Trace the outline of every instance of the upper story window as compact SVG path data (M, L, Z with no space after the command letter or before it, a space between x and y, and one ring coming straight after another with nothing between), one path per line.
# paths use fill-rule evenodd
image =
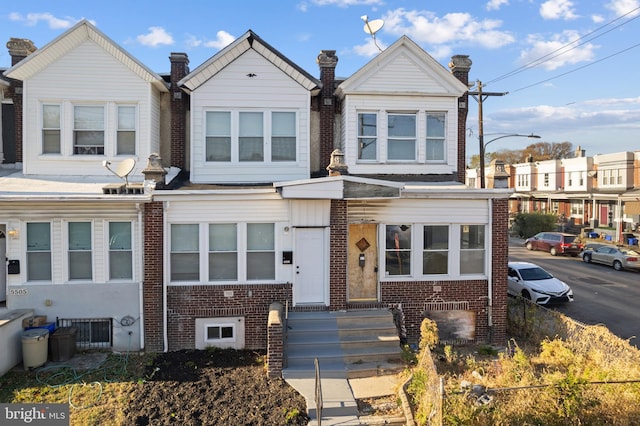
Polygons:
M384 113L362 111L357 114L356 134L357 140L357 161L361 163L372 162L387 162L417 163L440 162L446 161L447 144L446 123L446 112L418 112L414 113L398 112L390 112Z
M460 274L483 274L485 271L485 225L460 225Z
M295 162L297 157L297 135L296 116L295 112L277 111L207 111L205 118L205 153L206 161L213 162Z
M529 185L529 174L518 174L517 177L517 186L520 187L528 187Z
M549 173L544 173L543 178L543 186L548 187L549 185Z
M43 107L42 140L42 152L45 154L61 154L61 114L60 105L52 104L45 104Z
M388 118L387 159L393 161L416 161L416 114L397 114L389 113Z
M82 156L89 155L136 155L137 125L137 107L133 105L108 103L89 105L75 104L69 100L58 104L52 103L42 104L42 135L41 152L45 155L53 154L74 155Z
M77 155L104 155L104 106L74 106L74 133L73 144L74 148L73 153Z
M445 160L445 149L446 145L445 130L445 113L427 113L426 116L427 125L426 132L427 136L426 141L426 161L436 161L440 162Z

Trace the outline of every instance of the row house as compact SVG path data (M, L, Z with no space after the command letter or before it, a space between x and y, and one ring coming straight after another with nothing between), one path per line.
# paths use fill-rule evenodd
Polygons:
M408 37L403 36L348 78L336 79L336 51L324 50L317 56L319 79L299 67L250 30L191 71L186 53L170 54L171 74L162 76L150 70L87 21L82 21L37 51L23 38L13 41L15 63L3 73L15 112L15 162L21 169L0 178L0 246L13 266L0 276L0 292L6 295L5 309L31 308L38 314L69 321L93 331L90 341L119 349L162 351L215 346L262 349L267 347L267 322L270 303L280 302L290 310L336 311L395 308L403 313L408 342L418 342L421 318L434 314L456 340L504 343L506 332L506 283L508 200L513 191L507 188L478 191L464 186L468 75L471 63L467 56L453 56L448 71Z
M537 212L554 214L558 216L558 225L562 228L567 227L574 230L578 228L610 228L604 232L611 236L613 241L624 241L623 234L635 230L640 219L638 165L640 157L640 152L624 152L596 155L588 158L579 147L575 157L557 160L533 161L511 165L511 184L515 191L509 203L509 214Z

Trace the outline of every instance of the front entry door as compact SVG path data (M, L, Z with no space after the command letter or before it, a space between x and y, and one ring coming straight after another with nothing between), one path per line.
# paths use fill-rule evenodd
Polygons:
M295 228L294 272L293 299L294 305L305 304L321 304L326 305L328 296L328 267L326 263L327 253L326 247L325 228Z
M349 224L348 249L348 300L351 302L369 302L378 300L378 262L377 239L377 224Z

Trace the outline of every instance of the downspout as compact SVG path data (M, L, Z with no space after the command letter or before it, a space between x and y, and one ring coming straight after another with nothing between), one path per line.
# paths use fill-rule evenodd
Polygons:
M162 286L163 291L162 297L163 299L162 304L163 326L163 352L168 352L168 333L167 329L168 325L167 308L167 278L166 280L167 268L163 267L162 278L163 283ZM167 210L169 202L165 201L163 204L163 235L168 235L167 232L166 210ZM163 237L162 245L163 259L166 249L166 238ZM164 260L163 263L164 266Z
M140 313L139 317L140 321L140 350L144 349L144 335L145 337L144 318L144 265L143 234L143 218L141 209L139 203L136 204L138 216L138 243L137 241L138 252L142 254L142 266L141 264L142 276L139 280L139 293Z
M489 213L489 241L491 241L491 244L489 244L489 256L486 257L489 259L488 276L488 292L487 311L487 315L489 338L489 342L492 342L493 332L492 307L492 268L493 260L492 262L493 246L493 200L491 197L488 201Z

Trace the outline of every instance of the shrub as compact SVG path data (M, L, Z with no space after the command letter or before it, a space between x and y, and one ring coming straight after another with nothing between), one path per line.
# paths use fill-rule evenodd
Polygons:
M513 223L513 232L522 238L527 238L540 232L547 231L553 231L555 228L555 224L557 219L555 215L551 214L529 213L518 213L515 217Z

